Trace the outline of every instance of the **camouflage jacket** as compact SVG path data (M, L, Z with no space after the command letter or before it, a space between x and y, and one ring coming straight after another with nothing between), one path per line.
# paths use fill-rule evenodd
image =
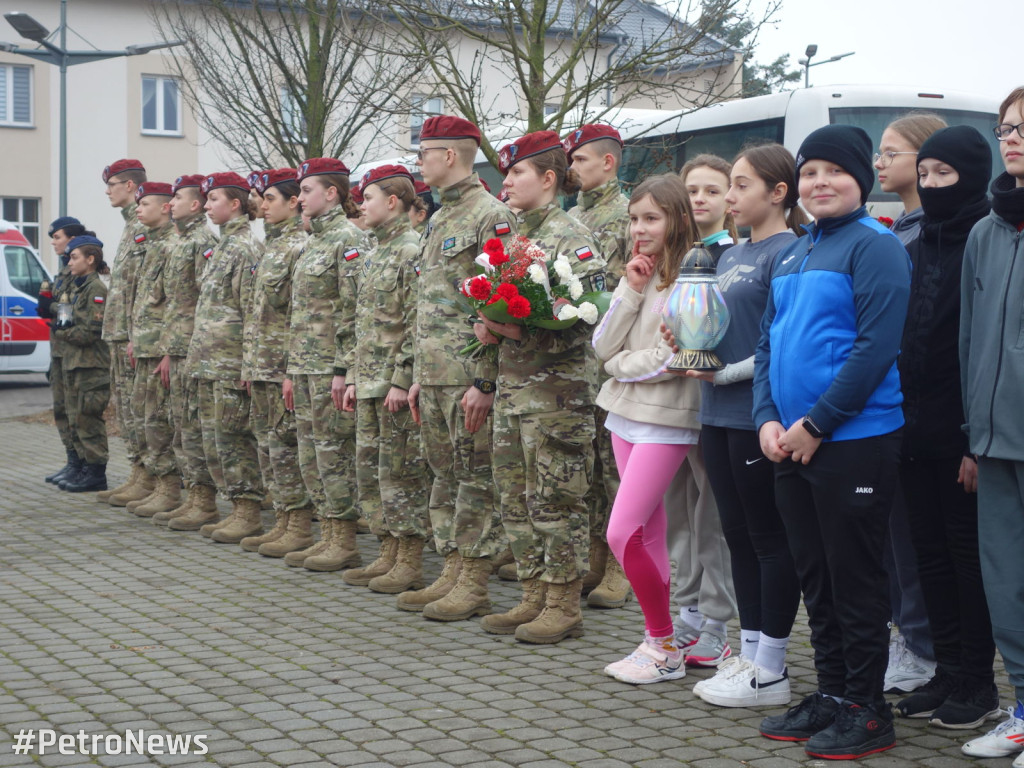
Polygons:
M476 338L470 321L463 312L451 305L459 296L457 287L466 278L478 273L479 269L474 262L488 239L499 237L507 242L515 233L517 225L513 212L485 191L476 173L440 191L441 207L430 220L419 261L420 273L417 306L413 380L423 385L470 385L475 378L495 379L496 365L486 356L473 360L457 353Z
M597 362L590 344L594 327L579 319L571 328L558 331L524 327L522 341L506 339L499 344L496 412L512 415L570 410L592 405L597 391ZM604 283L604 263L593 236L585 226L553 203L520 215L519 234L530 239L552 259L561 252L569 257L575 275L581 279L585 293L599 288Z
M203 276L196 311L194 332L190 343L186 364L187 371L195 378L211 380L240 380L242 363L243 315L248 302L254 273L262 253L262 244L253 237L248 219L243 215L228 222L221 227L221 237L214 248Z
M358 399L385 397L392 385L408 390L412 382L413 352L413 333L415 328L417 275L416 268L420 251L419 238L404 214L373 230L378 243L364 266L356 315L356 342L354 370L347 383L356 383L356 395Z
M177 233L173 236L167 266L164 271L164 290L167 296L167 304L164 324L159 343L159 354L174 357L186 358L193 332L197 305L202 277L217 243L217 238L206 224L206 215L201 213L190 218L176 223Z
M104 318L103 339L108 342L127 342L129 338L129 323L132 303L135 292L135 279L145 251L144 244L139 238L145 238L145 228L138 222L136 214L137 206L134 202L121 210L125 225L114 259L111 265L110 286Z
M284 379L287 362L293 269L308 239L300 218L295 217L276 225L265 224L265 251L256 273L251 305L246 311L244 323L244 344L242 374L243 379L254 381L280 382Z
M101 339L108 293L108 289L97 273L93 272L87 276L71 279L69 297L73 306L71 327L55 331L55 335L64 345L63 365L65 370L88 368L108 369L110 365L109 345Z
M129 325L134 358L162 357L159 344L164 326L168 300L164 282L168 262L175 237L173 223L169 222L160 228L150 228L145 231L145 252L140 269L136 277L136 287Z
M631 240L629 234L628 198L622 193L617 179L613 179L606 183L579 195L578 200L579 204L570 210L569 214L580 221L593 233L606 263L606 286L603 290L614 291L619 279L624 275L625 265L631 257Z
M355 341L355 318L359 276L367 249L365 236L347 219L342 206L337 206L311 221L311 234L295 265L292 279L291 322L288 350L287 374L332 374L345 372L350 365Z
M69 299L72 285L72 279L69 265L65 261L65 257L60 257L61 267L54 276L51 287L51 293L53 300L50 309L51 317L55 319L57 311L57 303L61 301L62 294L67 294ZM51 358L62 358L64 353L64 344L57 337L51 320L50 325Z

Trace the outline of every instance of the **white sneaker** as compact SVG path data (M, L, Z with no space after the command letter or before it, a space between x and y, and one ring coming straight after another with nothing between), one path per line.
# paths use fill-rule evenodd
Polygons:
M686 671L682 653L676 659L672 659L661 649L651 644L646 640L632 654L617 662L611 663L604 668L604 673L623 682L639 685L684 678Z
M1019 752L1023 754L1013 763L1013 768L1021 768L1024 764L1024 720L1016 716L1013 707L1007 710L1009 718L985 735L969 741L962 745L962 751L969 756L978 757L1005 757Z
M704 702L723 707L748 707L785 705L790 703L791 696L788 672L784 671L781 676L773 674L744 658L734 658L726 661L712 678L706 679L694 687L694 691Z
M902 635L898 633L889 645L889 660L884 681L884 690L888 693L911 693L929 682L935 674L936 662L927 660L918 656L908 648Z

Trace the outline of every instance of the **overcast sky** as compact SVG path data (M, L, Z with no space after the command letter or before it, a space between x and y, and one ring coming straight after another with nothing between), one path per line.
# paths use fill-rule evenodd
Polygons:
M783 0L775 26L762 28L754 59L763 63L788 52L795 69L808 44L817 43L818 51L812 62L855 50L856 54L843 60L810 68L811 85L852 84L900 84L929 89L971 91L1000 99L1016 86L1024 84L1024 62L1021 57L1021 41L1024 30L1024 5L1012 0L854 0ZM752 0L751 7L763 11L768 0Z

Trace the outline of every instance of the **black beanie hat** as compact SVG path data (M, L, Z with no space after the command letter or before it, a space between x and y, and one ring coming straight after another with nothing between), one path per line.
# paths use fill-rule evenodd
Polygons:
M865 203L875 181L875 176L872 164L872 143L867 133L859 127L844 125L829 125L818 129L809 134L801 144L796 159L797 182L801 166L811 159L821 159L835 164L841 167L855 179L861 191L861 204Z
M992 154L989 144L978 130L971 126L959 125L945 128L934 133L924 142L918 153L918 162L924 159L936 159L952 167L960 177L955 184L945 187L922 187L918 183L918 189L925 215L930 218L944 220L954 217L964 206L978 201L986 196L988 185L992 170Z

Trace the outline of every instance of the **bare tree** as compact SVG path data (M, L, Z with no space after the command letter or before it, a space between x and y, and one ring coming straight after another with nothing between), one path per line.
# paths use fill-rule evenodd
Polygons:
M775 1L759 16L752 15L746 0L671 0L660 6L644 0L391 0L381 22L395 25L403 32L406 50L425 57L428 67L416 87L443 97L446 105L486 129L517 123L522 132L550 129L561 132L567 121L596 120L623 106L694 108L740 94L740 52L711 33L723 21L743 20L754 31L779 9ZM485 139L483 149L493 164L496 159L496 149ZM507 87L492 87L503 79Z
M174 64L186 102L194 109L205 129L239 160L254 167L270 167L283 162L293 166L310 156L342 156L353 167L364 159L350 153L355 147L367 148L390 140L393 122L409 114L406 83L423 69L424 56L416 52L396 56L396 28L378 23L379 12L370 13L370 0L174 0L154 4L155 23L164 40L181 39L186 45L175 50Z

